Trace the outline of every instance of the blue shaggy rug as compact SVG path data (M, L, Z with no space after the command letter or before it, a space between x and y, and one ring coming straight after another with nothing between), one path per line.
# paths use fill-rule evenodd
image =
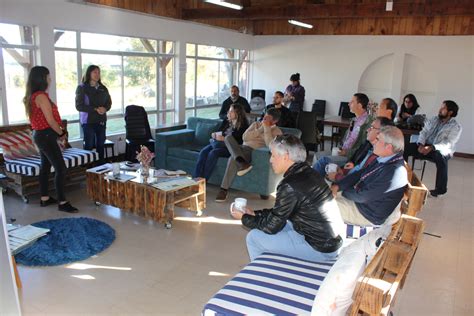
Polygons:
M84 260L106 249L111 245L115 238L115 230L105 223L94 219L83 217L78 218L66 218L42 221L32 224L33 226L50 229L50 231L46 236L42 237L30 247L22 251L15 256L16 262L28 266L54 266Z

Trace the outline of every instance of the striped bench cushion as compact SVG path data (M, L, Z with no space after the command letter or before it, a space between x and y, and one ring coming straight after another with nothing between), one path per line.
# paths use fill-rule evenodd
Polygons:
M365 227L349 224L345 224L346 226L346 238L357 239L379 227L380 226L369 226Z
M327 274L333 263L320 263L303 260L279 254L265 253L250 263L221 289L204 307L203 315L285 315L310 315L314 299L320 286Z
M41 162L39 154L31 156L20 158L5 161L5 166L7 171L27 176L38 176L39 174ZM65 163L67 168L70 168L87 164L98 160L98 153L91 151L75 148L69 148L64 150L63 155ZM55 168L51 167L51 171L53 172Z

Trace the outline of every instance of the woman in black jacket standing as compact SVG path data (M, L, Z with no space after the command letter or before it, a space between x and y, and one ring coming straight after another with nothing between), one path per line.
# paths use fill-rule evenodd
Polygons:
M76 88L76 108L80 113L80 123L83 129L84 139L84 149L91 150L95 147L99 155L99 164L105 163L104 158L104 145L106 138L106 121L107 119L106 112L110 110L112 103L110 95L106 86L102 84L100 77L100 68L95 65L90 65L87 69L86 73L83 78L82 83Z
M243 106L240 104L232 104L228 110L226 119L222 123L218 131L219 132L212 133L210 143L200 151L198 160L193 175L195 177L204 177L208 181L217 163L219 157L230 157L230 154L224 142L226 136L231 135L236 139L239 144L243 144L242 136L249 126Z

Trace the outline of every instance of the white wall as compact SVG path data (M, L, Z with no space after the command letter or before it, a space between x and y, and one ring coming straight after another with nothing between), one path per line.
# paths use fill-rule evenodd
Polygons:
M327 115L336 115L341 101L347 101L360 87L367 88L368 97L379 103L381 96L393 97L398 104L405 93L414 92L422 107L420 113L425 113L429 116L435 115L443 100L451 99L457 102L460 107L458 121L463 125L463 132L456 151L474 154L474 108L474 36L440 37L424 36L256 36L252 72L252 87L265 89L267 93L267 103L271 102L271 97L274 91L279 90L283 91L288 84L290 75L297 72L301 73L301 84L306 88L307 111L311 108L314 99L327 99Z

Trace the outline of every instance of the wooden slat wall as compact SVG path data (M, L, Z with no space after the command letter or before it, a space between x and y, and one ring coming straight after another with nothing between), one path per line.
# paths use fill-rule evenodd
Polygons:
M474 15L451 15L449 16L382 18L340 18L305 20L303 21L314 25L314 29L306 29L289 25L286 20L263 20L255 21L224 19L204 19L194 20L197 22L240 31L256 35L425 35L429 36L448 35L474 35ZM199 0L86 0L87 2L152 14L174 18L181 18L181 8L197 8L216 7ZM283 3L301 5L315 2L307 0L290 0L286 1L278 0L252 0L251 5L280 5ZM329 4L348 4L355 2L352 0L325 0L319 2ZM377 3L381 0L359 0L358 3ZM413 0L413 3L426 3L427 0Z
M474 35L474 18L471 16L437 16L435 17L409 17L395 18L331 19L305 20L305 22L315 25L313 29L305 29L293 26L281 20L259 21L254 22L253 29L253 35L429 35ZM221 24L224 21L210 20L201 22L226 27L229 27Z

